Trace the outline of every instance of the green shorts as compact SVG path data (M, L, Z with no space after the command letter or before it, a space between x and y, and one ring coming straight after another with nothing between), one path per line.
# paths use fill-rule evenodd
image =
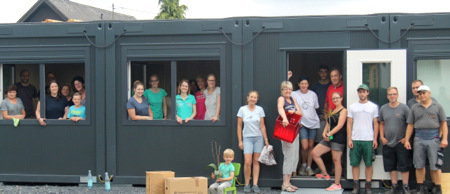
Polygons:
M350 165L354 167L360 165L361 159L361 157L364 161L366 167L371 167L372 165L373 150L372 145L373 145L373 141L353 141L353 147L350 151Z

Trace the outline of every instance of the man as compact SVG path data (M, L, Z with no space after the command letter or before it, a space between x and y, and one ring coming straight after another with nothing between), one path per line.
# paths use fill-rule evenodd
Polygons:
M17 97L18 97L22 100L25 110L26 114L26 118L34 118L35 116L35 112L33 102L35 100L37 100L37 92L36 87L29 83L29 81L30 75L28 70L25 69L20 72L20 76L21 82L16 83L15 85L17 86L18 92Z
M384 194L401 193L403 191L404 194L410 194L409 186L408 184L410 164L411 158L410 151L404 148L404 139L406 131L406 121L410 113L410 109L405 104L398 102L398 89L395 87L391 87L387 89L387 97L389 102L381 107L379 116L380 126L379 124L380 132L380 138L383 144L383 162L385 171L390 173L392 184L392 189ZM403 188L398 187L398 171L401 172Z
M311 152L314 147L314 141L316 137L316 133L318 128L320 128L320 120L318 116L316 111L319 106L318 99L316 93L308 89L309 85L309 78L306 76L300 76L298 82L299 90L292 92L292 96L302 110L303 115L301 119L301 126L300 130L302 165L299 174L302 175L306 175L310 176L315 174L311 167L312 162L313 158L312 157Z
M412 82L412 86L411 86L414 97L409 100L408 100L407 104L410 109L414 104L416 104L420 102L419 96L417 92L419 87L423 85L423 82L420 80L415 80ZM435 98L431 97L432 101L433 101L437 102Z
M344 91L342 79L342 75L338 69L334 68L330 71L330 76L331 82L332 84L328 87L325 100L324 109L325 110L331 110L335 109L335 106L333 102L332 101L332 94L335 92L339 92L342 96L343 98ZM341 101L344 102L344 99Z
M436 165L438 152L442 147L442 149L448 146L448 130L445 111L440 104L435 101L431 100L431 92L428 86L423 85L418 88L417 92L420 100L420 102L412 106L411 113L408 117L407 122L408 124L404 144L405 148L410 150L412 148L409 141L414 130L415 131L413 160L414 167L416 168L417 194L423 194L425 191L423 182L425 178L425 169L426 159L428 158L430 166L430 172L432 180L434 184L433 193L441 194L441 167Z
M352 167L352 173L354 182L352 194L359 194L359 182L360 166L361 159L363 159L366 167L365 168L366 183L365 188L367 194L372 194L371 185L371 181L373 173L372 159L373 157L373 150L377 148L378 144L377 142L378 128L378 106L372 102L368 100L369 88L366 84L362 84L357 89L359 101L351 105L348 110L347 131L348 145L350 149L350 164Z
M318 82L311 86L311 90L317 94L319 103L319 108L317 112L319 116L320 117L321 117L323 113L324 107L327 91L331 84L330 80L328 76L329 74L329 70L328 66L324 65L323 65L319 67L319 69L318 74L320 79L319 80Z

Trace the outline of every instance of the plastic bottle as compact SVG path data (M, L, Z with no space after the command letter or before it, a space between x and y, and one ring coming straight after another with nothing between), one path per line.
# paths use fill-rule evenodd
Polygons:
M87 179L87 184L88 188L92 188L93 186L93 178L91 173L91 169L90 171L89 169Z
M105 172L105 178L104 176L105 185L105 189L106 191L110 191L111 189L110 180L110 176L109 178L108 172Z

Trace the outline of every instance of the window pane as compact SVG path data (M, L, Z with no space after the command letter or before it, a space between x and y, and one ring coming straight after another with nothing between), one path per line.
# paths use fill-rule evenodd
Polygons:
M390 87L390 63L363 63L363 83L367 85L370 89L369 100L373 102L379 106L381 106L388 102L387 95L386 89Z
M450 115L450 95L448 83L450 82L450 76L448 76L448 72L450 72L450 59L438 59L434 60L417 60L417 78L423 81L425 85L429 86L431 90L431 95L443 106L448 118Z

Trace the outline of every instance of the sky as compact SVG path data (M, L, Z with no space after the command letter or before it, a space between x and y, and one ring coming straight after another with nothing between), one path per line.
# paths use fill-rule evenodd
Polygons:
M264 17L277 16L329 15L352 15L356 14L360 15L380 13L423 13L450 12L450 1L446 0L180 0L180 3L188 6L186 17L190 19L207 18L223 18L245 16L260 16ZM116 12L131 15L140 20L144 20L153 19L159 11L158 0L71 0L71 1L104 9L111 10L113 3ZM28 10L38 1L36 0L0 0L0 23L15 23Z

